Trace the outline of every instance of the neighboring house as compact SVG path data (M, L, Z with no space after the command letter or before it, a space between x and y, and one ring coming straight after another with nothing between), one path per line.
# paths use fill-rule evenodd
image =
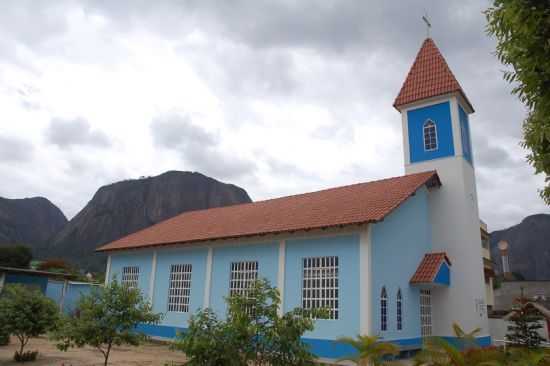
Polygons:
M482 248L482 253L484 269L485 295L486 293L485 300L489 314L494 306L494 291L493 287L494 285L493 281L495 276L494 265L491 259L490 246L490 236L487 227L487 225L484 221L480 220L480 229Z
M490 344L485 301L484 271L482 258L476 185L468 116L475 111L433 41L426 38L394 104L402 118L405 175L397 177L258 202L184 213L105 245L98 250L108 254L106 282L115 276L127 286L139 288L151 302L154 311L166 314L160 325L141 327L147 334L162 337L173 337L178 329L185 329L190 316L200 308L210 307L222 317L226 310L224 298L236 293L246 293L246 288L255 278L266 278L281 290L281 312L297 307L330 309L330 318L316 321L315 330L304 335L304 339L319 357L338 358L350 350L334 341L340 336L377 335L406 349L420 349L423 337L433 335L453 337L452 323L456 321L465 329L481 328L480 344Z
M19 284L38 289L42 293L56 302L59 306L61 311L68 313L73 312L81 295L90 293L94 287L100 285L86 282L77 282L70 280L75 278L74 275L55 272L43 271L32 269L28 269L5 267L0 267L0 294L6 285L15 284Z

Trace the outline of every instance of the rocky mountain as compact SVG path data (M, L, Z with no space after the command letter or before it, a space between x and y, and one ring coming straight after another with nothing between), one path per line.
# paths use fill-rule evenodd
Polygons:
M32 248L35 252L46 245L51 237L64 227L67 222L67 219L59 208L47 199L42 197L38 197L19 199L8 199L0 197L0 245L13 244L24 244Z
M95 194L90 202L60 231L55 236L48 247L48 256L65 258L78 264L84 269L102 270L105 259L102 255L94 253L95 248L126 235L164 220L180 213L188 211L251 202L250 198L245 190L234 185L223 183L198 173L190 172L170 171L158 176L140 179L123 181L101 187Z
M498 241L505 240L509 243L509 260L511 271L526 280L550 280L550 215L544 214L538 214L527 217L519 224L504 230L495 231L490 234L491 252L491 256L495 265L497 273L502 273L502 263L500 254L497 245Z

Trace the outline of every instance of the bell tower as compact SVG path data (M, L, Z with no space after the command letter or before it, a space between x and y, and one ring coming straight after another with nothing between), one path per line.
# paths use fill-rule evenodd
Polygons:
M432 251L445 252L452 263L451 287L432 292L433 311L433 335L452 336L452 323L457 322L467 331L480 327L485 340L489 333L486 309L484 302L485 294L479 217L474 164L470 137L469 116L475 110L432 39L426 38L393 105L401 113L404 149L404 166L406 174L436 170L442 183L441 188L431 191L429 202L432 231Z

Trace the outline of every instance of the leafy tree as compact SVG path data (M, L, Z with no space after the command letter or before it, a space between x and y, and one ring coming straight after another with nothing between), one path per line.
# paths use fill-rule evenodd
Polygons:
M399 347L391 343L379 341L379 337L375 336L365 336L359 335L357 338L345 337L339 339L339 343L349 344L358 351L357 355L348 356L341 359L341 361L351 361L360 366L368 366L397 365L397 363L385 360L389 356L394 356L399 354Z
M239 366L250 365L269 365L273 366L292 365L312 365L314 357L306 344L302 342L301 337L306 331L310 331L314 329L315 318L326 317L326 310L308 311L298 308L281 315L277 312L281 302L279 292L275 287L271 287L267 280L258 280L250 287L245 295L238 295L227 298L228 312L225 320L221 320L209 309L202 310L191 317L188 329L185 333L179 335L174 347L185 352L189 360L188 365L212 366L217 365Z
M15 246L0 247L0 266L12 267L17 268L28 268L30 263L32 259L32 254L30 249L22 245L13 245Z
M21 285L7 285L4 290L0 299L0 327L10 334L15 336L19 341L20 345L19 349L16 353L15 358L24 356L24 348L27 344L30 338L38 336L54 329L58 320L58 309L56 304L37 290Z
M538 331L544 327L540 322L543 318L537 309L532 306L526 298L522 297L518 299L517 298L515 306L509 319L512 323L512 324L508 326L508 333L505 337L516 346L524 346L530 348L538 348L543 340Z
M541 0L493 0L493 5L485 12L488 22L487 30L489 34L495 36L497 43L496 54L498 58L504 65L511 66L511 70L504 72L504 79L514 85L513 91L527 107L529 111L527 116L523 123L523 146L531 150L526 159L534 166L536 173L545 173L546 186L541 193L546 202L550 205L550 41L550 2Z
M66 273L68 274L76 272L75 271L72 266L62 259L50 259L40 263L37 267L37 270L39 270L60 273Z
M120 284L115 279L107 286L82 296L77 303L78 315L64 318L53 338L59 341L58 348L64 351L71 347L81 347L89 345L99 350L104 355L104 365L108 365L108 361L112 346L125 344L138 345L146 336L136 331L136 326L140 324L151 324L158 323L161 318L161 314L154 314L149 303L145 301L139 290L128 288Z

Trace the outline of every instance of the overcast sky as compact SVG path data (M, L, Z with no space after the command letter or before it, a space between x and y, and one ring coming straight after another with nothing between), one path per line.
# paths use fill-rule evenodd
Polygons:
M71 219L102 185L119 180L159 174L167 170L193 170L243 187L256 200L404 174L401 121L392 104L426 34L421 17L427 10L433 23L432 36L476 109L471 122L481 216L493 230L517 223L526 215L549 211L536 193L543 183L542 177L535 177L519 144L524 110L502 78L502 67L493 55L496 42L485 35L483 10L490 4L486 1L293 1L15 1L3 1L0 17L0 196L11 198L46 196Z

